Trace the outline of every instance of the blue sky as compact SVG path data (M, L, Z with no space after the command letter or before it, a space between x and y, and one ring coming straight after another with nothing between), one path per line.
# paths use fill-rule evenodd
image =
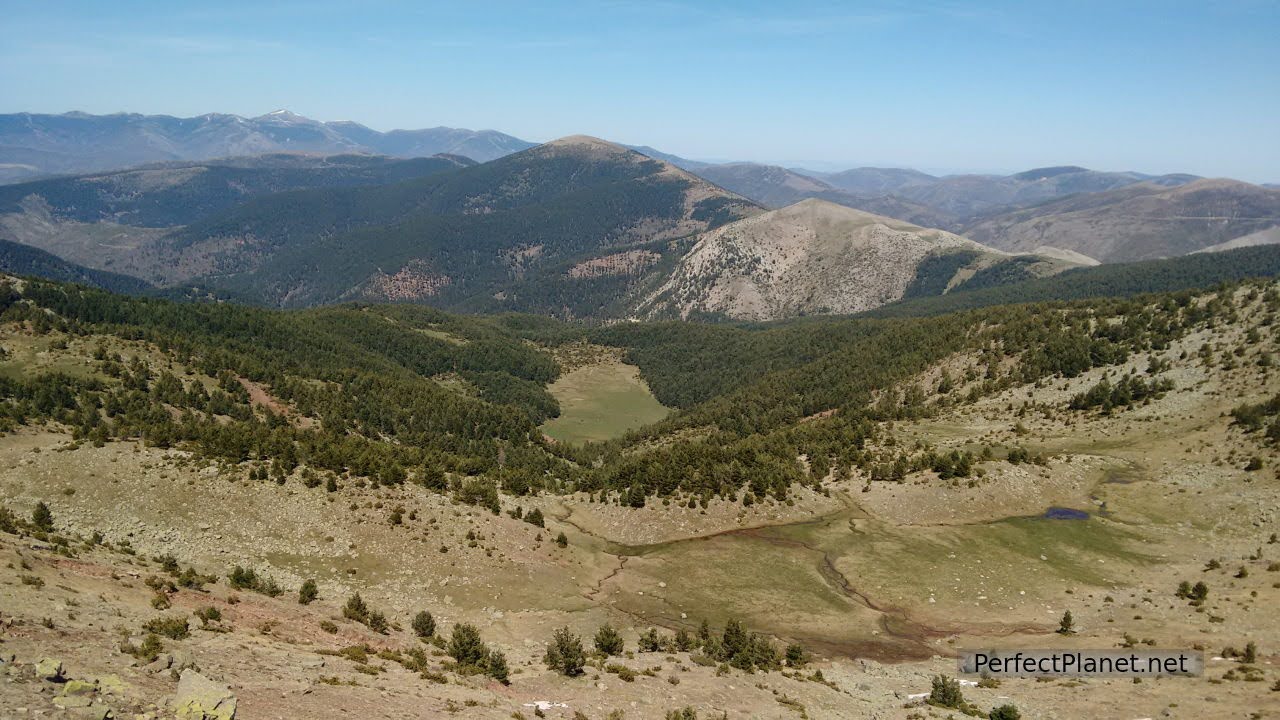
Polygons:
M322 120L353 119L375 128L450 126L498 129L536 142L581 132L697 158L754 160L826 168L869 164L907 166L934 171L1007 171L1057 164L1280 181L1280 3L1274 0L983 2L715 2L618 0L613 2L267 2L0 1L0 112L134 112L194 115L215 111L254 116L281 107Z

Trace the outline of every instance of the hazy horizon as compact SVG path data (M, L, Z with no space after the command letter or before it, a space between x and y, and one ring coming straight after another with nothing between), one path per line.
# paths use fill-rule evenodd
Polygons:
M494 2L483 7L387 2L375 6L332 0L313 3L229 3L216 7L174 7L156 2L6 4L6 26L0 30L0 81L6 88L0 112L129 112L193 116L215 111L254 117L282 107L318 120L352 120L379 130L442 126L498 130L535 143L579 132L696 159L751 161L824 171L856 166L909 167L932 173L999 173L1059 165L1155 174L1182 173L1280 183L1280 142L1273 126L1280 108L1280 48L1272 40L1280 19L1276 4L1243 0L1212 6L1158 3L1048 5L987 2L970 4L814 3L783 7L767 3L617 2L534 6Z

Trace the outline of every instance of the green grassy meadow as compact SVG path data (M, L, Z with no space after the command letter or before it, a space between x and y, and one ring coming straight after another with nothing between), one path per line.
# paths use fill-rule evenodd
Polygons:
M548 388L560 404L561 414L541 427L544 433L558 442L576 443L607 440L620 436L627 431L663 419L670 411L656 400L634 366L614 361L583 366L563 375Z

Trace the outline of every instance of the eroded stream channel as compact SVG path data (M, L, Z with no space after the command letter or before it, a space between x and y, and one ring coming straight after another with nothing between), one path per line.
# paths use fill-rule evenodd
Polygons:
M735 616L756 630L800 643L825 654L903 662L948 653L948 646L936 643L939 638L957 635L985 637L1051 633L1055 625L976 609L962 613L923 613L889 599L889 584L921 589L917 597L929 598L929 586L943 584L942 575L951 575L955 548L972 541L975 552L989 552L993 558L1045 565L1046 552L1067 558L1071 551L1117 557L1124 553L1125 533L1092 520L1055 521L1036 518L1009 518L967 527L893 529L869 517L862 509L847 501L846 507L823 516L794 523L728 530L710 535L641 545L620 544L583 530L566 507L558 519L582 533L576 541L618 559L616 565L582 592L588 599L629 615L639 623L692 630L705 618L714 625ZM1100 580L1082 555L1055 565L1052 577L1070 576L1085 581Z

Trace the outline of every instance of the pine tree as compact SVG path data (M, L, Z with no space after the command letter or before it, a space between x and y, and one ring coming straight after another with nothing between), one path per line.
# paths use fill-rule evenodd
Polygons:
M359 593L354 593L347 601L343 609L343 617L362 623L368 622L369 610Z
M44 532L52 532L54 528L53 516L49 507L43 501L39 501L32 512L32 522L37 529Z
M500 650L494 649L489 649L485 662L485 668L486 674L505 685L509 685L509 670L505 656Z
M808 655L803 646L797 643L794 643L787 646L785 655L786 659L786 664L791 667L801 667L808 662Z
M527 512L523 517L524 521L538 527L545 527L543 514L540 509L535 508Z
M461 666L465 668L479 667L486 657L487 651L482 641L478 629L472 625L464 623L454 626L451 637L447 647L447 653Z
M436 624L431 613L425 610L417 613L412 620L412 628L416 636L423 638L429 638L434 636L436 629Z
M1065 612L1060 621L1060 628L1055 632L1065 635L1074 634L1074 621L1071 613L1069 610Z
M585 663L585 656L580 639L565 626L555 631L552 640L548 645L544 660L548 667L570 677L581 674Z
M624 650L624 641L620 633L611 626L607 624L599 628L594 638L594 646L596 651L606 656L620 655Z
M302 585L299 590L298 597L298 602L303 605L309 604L318 598L318 588L316 582L312 579L307 579Z

